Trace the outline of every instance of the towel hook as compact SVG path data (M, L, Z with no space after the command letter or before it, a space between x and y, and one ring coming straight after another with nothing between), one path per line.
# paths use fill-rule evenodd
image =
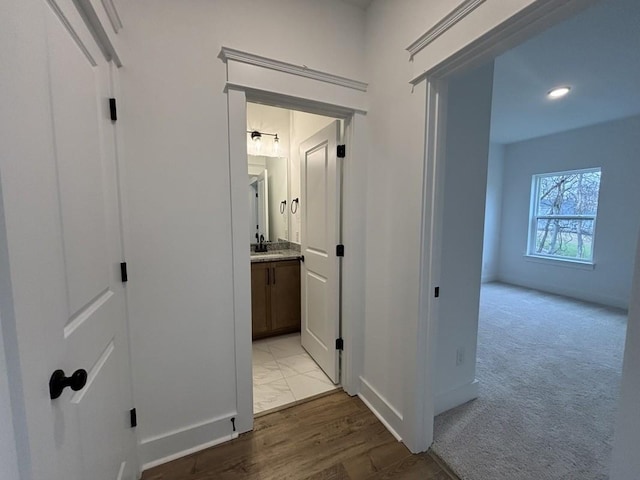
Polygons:
M291 207L290 205L291 211L291 213L294 214L297 212L299 203L299 198L296 198L291 201ZM294 203L295 205L295 210L294 207Z

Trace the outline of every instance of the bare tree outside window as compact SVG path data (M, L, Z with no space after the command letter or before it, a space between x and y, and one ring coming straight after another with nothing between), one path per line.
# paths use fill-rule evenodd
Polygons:
M601 170L597 168L577 171L533 175L532 216L530 230L529 255L562 258L589 262L593 260L593 242L598 204Z

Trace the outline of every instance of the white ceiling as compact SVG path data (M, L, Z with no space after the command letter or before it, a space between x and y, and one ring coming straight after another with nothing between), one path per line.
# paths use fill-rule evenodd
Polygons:
M603 0L596 5L498 57L495 63L491 137L493 142L510 143L634 115L640 113L640 2L636 0ZM563 99L552 101L545 96L549 89L561 85L571 85L572 92Z
M366 9L372 2L372 0L343 0L345 3L349 3L360 7L364 9Z

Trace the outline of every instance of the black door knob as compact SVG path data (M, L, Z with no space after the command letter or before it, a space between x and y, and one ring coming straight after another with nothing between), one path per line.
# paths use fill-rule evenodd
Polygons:
M70 387L74 391L79 391L86 385L87 379L87 370L79 369L70 377L66 377L63 370L56 370L52 375L49 382L50 398L55 399L59 398L66 387Z

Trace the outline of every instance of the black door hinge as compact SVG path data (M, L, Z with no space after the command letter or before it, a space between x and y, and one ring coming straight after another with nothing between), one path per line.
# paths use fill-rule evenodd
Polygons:
M137 413L136 408L134 408L130 410L130 422L131 428L133 428L137 427Z
M434 292L434 297L437 298L439 297L440 292L439 287L435 287Z
M337 157L340 158L345 158L346 154L346 145L337 145Z
M232 424L232 428L233 432L236 432L235 417L232 417L230 420Z
M336 256L339 257L344 257L344 245L342 244L340 244L336 246Z
M337 338L336 341L335 346L336 344L336 350L340 350L340 351L344 350L344 342L342 338Z
M117 121L117 112L116 99L114 98L109 98L110 116L111 121Z
M303 262L304 264L305 259L304 255L301 255L300 258L301 262Z
M122 262L120 265L121 275L121 281L124 283L128 281L127 263L126 262Z

